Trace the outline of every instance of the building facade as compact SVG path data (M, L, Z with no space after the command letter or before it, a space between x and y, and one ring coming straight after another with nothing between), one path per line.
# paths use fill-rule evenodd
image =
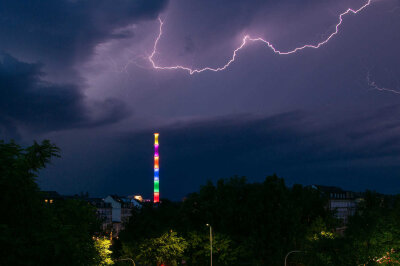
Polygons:
M104 202L102 198L90 198L86 200L90 203L90 204L96 208L96 213L98 217L102 223L101 227L102 231L107 233L111 233L112 225L112 207L110 203Z
M115 195L108 195L103 201L111 205L112 212L111 216L112 224L112 230L113 236L118 237L120 231L124 229L124 224L128 222L132 214L132 209L136 207L141 207L140 202L134 197L123 197Z
M357 207L358 203L362 196L358 193L350 191L346 191L338 187L331 186L313 185L312 188L319 190L322 194L328 198L328 206L327 206L329 210L333 211L335 217L341 220L344 226L348 223L348 219L355 214Z
M141 208L143 202L147 202L139 195L130 196L126 197L114 195L110 195L104 198L92 198L88 197L88 193L84 194L71 196L58 194L56 191L42 191L42 195L44 203L49 205L64 200L77 200L84 201L96 208L96 212L97 216L101 222L101 228L102 234L110 235L113 237L118 237L120 231L124 229L124 224L127 223L132 215L133 208Z

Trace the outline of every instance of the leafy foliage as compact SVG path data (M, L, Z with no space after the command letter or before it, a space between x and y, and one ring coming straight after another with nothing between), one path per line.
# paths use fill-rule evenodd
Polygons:
M209 234L202 232L189 232L186 238L188 243L188 247L185 253L185 261L190 265L207 265L210 260L210 243ZM220 234L214 234L212 239L213 253L213 265L232 265L236 262L239 253L239 249L234 247L234 243L228 236Z
M0 212L4 214L0 220L0 261L0 265L96 265L98 254L94 246L93 234L97 229L97 221L94 209L83 202L71 200L65 200L56 201L52 204L45 203L35 180L39 171L49 163L52 157L59 157L59 148L45 140L40 144L36 142L30 147L23 148L13 142L7 143L0 141Z
M181 203L173 203L165 200L155 209L151 204L134 211L133 216L126 228L125 232L121 232L121 240L125 245L137 246L147 239L158 236L164 232L172 229L180 233L188 241L188 247L185 252L185 260L192 265L203 265L209 258L209 244L206 224L211 224L215 235L214 245L214 265L276 265L281 264L287 252L291 250L305 248L310 226L318 219L322 220L327 227L332 228L333 220L330 212L325 209L326 200L316 190L296 185L292 188L287 188L283 180L274 175L266 178L265 182L249 184L245 178L236 177L226 180L219 180L216 185L210 182L203 186L198 193L192 193Z
M172 265L178 265L178 261L183 257L183 253L187 246L187 242L184 238L177 236L177 232L172 231L165 233L159 237L144 240L140 245L135 248L131 246L127 245L124 246L125 252L133 256L132 252L136 254L136 260L140 262L143 265L159 265L163 264Z
M378 259L388 255L395 260L399 261L400 241L400 196L382 196L371 192L367 192L363 201L360 205L357 213L350 221L348 229L346 232L346 240L349 249L353 250L357 255L352 257L352 262L360 264L375 264Z
M385 196L370 192L364 194L364 200L359 204L357 214L350 219L348 226L343 236L336 235L336 236L327 235L312 239L308 248L308 261L307 265L374 265L380 264L393 265L400 265L400 219L400 196Z
M100 238L97 238L95 243L95 247L99 255L100 260L98 261L98 265L110 265L114 264L113 260L111 259L111 255L112 251L110 249L111 244L112 246L111 240L108 239L104 237Z
M237 177L219 180L216 184L209 182L196 193L189 194L183 202L177 203L163 199L160 205L145 204L142 208L134 209L130 220L114 247L115 253L110 252L111 241L104 238L96 239L92 237L99 228L94 208L84 201L59 199L50 204L45 203L36 182L37 173L49 163L52 157L59 157L59 148L47 141L23 148L13 142L7 143L0 141L0 211L4 214L0 222L0 265L110 265L114 263L110 255L119 256L118 265L126 265L134 260L143 265L177 265L184 261L188 265L208 265L210 258L210 239L207 224L211 224L213 231L213 265L280 265L289 251L300 250L289 257L290 265L332 265L400 265L400 196L386 196L371 192L365 193L363 201L359 204L357 213L351 218L343 235L333 232L337 222L326 208L327 199L314 189L298 185L288 188L282 179L275 175L268 177L261 183L247 183L246 179Z

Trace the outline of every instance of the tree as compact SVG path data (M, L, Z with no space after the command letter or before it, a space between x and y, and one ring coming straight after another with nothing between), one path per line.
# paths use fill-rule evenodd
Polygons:
M96 265L103 259L96 246L97 241L93 237L100 227L100 224L96 216L96 209L85 201L74 199L57 201L53 204L46 206L52 219L51 223L47 228L47 233L43 234L43 240L52 245L46 248L48 253L48 260L52 259L52 263L59 265Z
M165 232L171 230L177 230L177 226L180 224L179 220L181 219L179 211L181 207L179 203L172 202L166 199L162 199L162 203L156 207L151 203L147 203L145 202L141 208L134 208L132 211L132 215L125 227L125 229L120 234L121 241L126 242L133 242L147 238L154 238L158 237Z
M209 235L205 232L198 232L194 231L188 233L186 239L188 243L188 247L185 252L185 261L190 265L207 265L210 260L210 242ZM235 247L235 244L228 236L217 233L213 235L213 265L236 265L237 259L240 252L238 248Z
M144 265L169 265L173 266L178 265L178 261L182 258L185 250L188 244L184 238L177 236L177 233L173 231L170 231L156 238L146 239L137 245L135 246L127 244L123 245L124 252L130 257L135 257L137 261Z
M100 237L102 238L97 238L95 243L95 247L99 255L100 260L98 261L98 265L110 265L114 264L113 260L111 259L111 255L112 251L110 249L111 244L112 246L111 240L108 239L104 237Z
M197 193L190 194L183 203L180 216L184 224L192 226L193 230L201 231L206 223L212 224L214 231L228 236L232 241L232 246L240 250L237 265L249 263L253 265L278 265L282 262L287 252L296 249L302 249L306 243L307 229L318 217L330 225L331 214L325 209L326 199L322 198L318 191L298 185L288 188L282 179L274 175L266 178L264 182L249 184L244 177L236 177L225 180L220 180L214 185L210 182Z
M59 157L59 148L46 140L41 143L34 142L32 146L24 148L13 142L7 143L0 141L0 212L4 214L0 220L0 265L96 265L98 254L94 246L93 234L97 229L97 221L94 209L86 203L74 200L64 200L56 201L52 204L44 203L43 196L36 183L37 173L48 164L53 157Z
M336 233L330 232L325 222L321 219L316 219L313 224L309 228L309 232L307 238L307 243L304 248L303 252L301 254L301 258L303 258L306 263L306 265L313 266L325 265L329 266L336 265L346 265L344 264L339 264L337 259L338 253L337 251L341 244L339 237Z
M347 258L354 263L372 265L378 260L385 257L390 257L394 262L400 259L399 253L400 249L400 196L384 196L371 192L367 192L364 197L364 201L360 203L358 210L355 216L351 218L347 229L345 233L347 245L347 249L351 250L355 253Z
M364 200L359 204L357 212L349 221L343 237L326 232L311 240L308 248L307 265L335 265L339 266L366 265L376 265L380 264L393 265L400 265L400 196L386 196L371 192L366 192L364 196Z
M185 259L193 265L198 265L207 260L209 246L206 233L202 234L206 228L205 224L211 224L215 235L214 244L220 247L214 246L214 261L222 265L231 263L237 265L278 265L282 263L287 252L296 249L305 249L307 242L308 228L318 219L324 222L329 231L333 225L332 214L325 208L327 201L314 189L297 185L289 188L285 185L284 180L274 175L266 178L263 183L248 183L244 177L236 177L218 180L216 184L209 182L200 188L199 192L189 194L182 203L175 203L165 200L156 208L151 205L146 205L141 209L135 210L131 219L120 236L122 242L133 247L146 239L153 238L170 229L175 230L187 240L188 248L185 253Z
M5 265L29 265L42 260L40 252L43 245L42 243L43 235L46 231L46 227L49 223L42 218L48 214L45 210L38 186L35 181L38 171L44 168L52 157L59 157L59 149L48 141L43 141L40 145L36 142L31 146L25 149L13 142L7 143L0 141L0 193L1 197L0 208L0 212L4 214L0 220L0 245L2 246L0 258L0 264Z

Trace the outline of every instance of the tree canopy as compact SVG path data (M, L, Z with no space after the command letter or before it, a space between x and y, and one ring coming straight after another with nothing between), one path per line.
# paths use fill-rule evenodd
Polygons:
M201 261L200 265L209 260L209 252L208 229L205 224L211 224L215 236L213 245L215 265L274 265L281 264L286 253L291 250L303 248L306 244L310 226L318 221L330 228L334 225L331 213L325 208L326 199L316 190L298 185L288 188L282 179L275 175L266 178L263 183L248 183L244 177L236 177L220 180L215 184L209 182L201 188L199 192L188 195L182 203L175 203L165 200L157 207L149 204L140 209L135 210L132 218L128 224L125 231L121 233L121 241L131 247L138 246L148 238L156 237L172 229L189 241L185 253L186 260L190 266Z
M210 228L212 236L213 265L281 265L289 251L299 251L289 256L288 265L326 265L330 266L363 265L400 265L400 195L382 195L372 192L366 192L358 204L357 212L349 221L343 234L335 232L337 221L327 207L327 198L316 189L300 185L286 186L284 180L275 175L267 177L262 183L248 183L245 177L235 177L220 180L215 183L209 182L200 188L199 192L191 193L181 202L173 202L163 198L160 204L144 203L142 207L133 209L131 218L120 235L120 239L112 242L108 239L94 237L99 228L95 209L85 201L61 198L48 202L36 183L37 174L55 157L59 157L59 148L47 140L24 148L13 142L7 143L0 141L0 210L3 215L0 224L0 265L111 265L115 262L120 265L135 262L142 266L165 265L208 265L210 258Z
M52 202L44 202L44 195L39 189L36 183L37 173L48 164L52 157L59 157L59 148L46 140L41 143L34 142L32 146L24 148L13 142L7 143L0 141L0 192L1 198L0 211L3 215L0 221L0 265L96 265L99 260L99 254L94 245L93 235L98 229L98 222L93 207L84 202L76 200L56 200Z

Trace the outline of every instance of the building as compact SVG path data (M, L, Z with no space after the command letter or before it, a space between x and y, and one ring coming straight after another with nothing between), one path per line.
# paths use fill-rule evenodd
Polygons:
M90 198L86 199L86 201L96 208L96 213L98 217L102 223L101 228L103 232L107 233L111 233L112 227L112 206L111 204L106 202L101 198Z
M48 204L52 204L57 200L61 199L62 197L58 192L54 191L42 191L42 195L44 202Z
M104 202L110 204L112 209L112 228L113 236L118 236L119 232L124 229L124 223L128 222L130 217L132 214L132 209L136 207L141 207L141 203L134 197L136 196L130 197L123 197L115 195L110 195L104 198Z
M108 235L112 235L114 237L118 237L119 232L124 229L124 224L127 223L132 215L132 208L141 208L143 202L150 202L139 195L136 195L124 197L115 195L110 195L105 198L89 198L88 193L84 194L71 196L58 194L56 191L42 191L42 195L43 199L46 204L52 204L61 200L79 200L84 201L95 207L97 216L101 222L101 228L102 232Z
M331 186L313 185L312 187L320 191L324 195L328 198L328 209L334 212L335 217L341 220L345 226L348 222L349 217L355 214L358 203L362 196L358 193L350 191L346 191L338 187Z

